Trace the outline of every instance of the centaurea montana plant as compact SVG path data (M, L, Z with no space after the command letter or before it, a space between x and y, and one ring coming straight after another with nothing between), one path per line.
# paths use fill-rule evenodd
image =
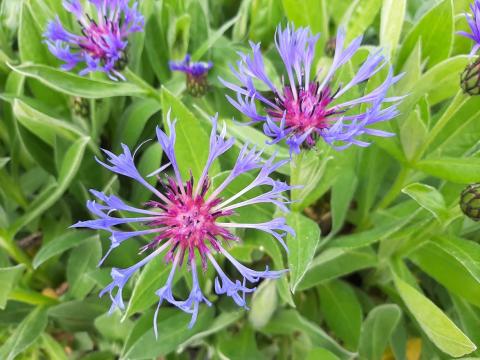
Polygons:
M49 22L43 36L51 53L63 62L61 68L67 71L71 70L81 63L84 67L80 70L79 75L85 75L91 72L104 72L113 80L125 79L120 71L126 66L127 56L128 36L132 33L142 31L144 26L144 18L138 10L138 2L134 2L131 7L128 0L88 0L94 6L97 16L92 16L87 13L79 0L64 0L63 5L66 10L74 15L81 28L81 34L75 34L65 29L58 16Z
M169 61L169 66L171 71L177 71L182 72L186 74L186 85L188 93L196 97L204 95L208 89L208 82L207 77L209 70L213 67L213 63L211 61L207 62L197 62L191 61L191 57L190 54L187 54L182 62Z
M287 249L284 238L287 233L294 235L294 231L287 225L285 219L281 217L262 223L238 223L229 221L238 209L261 203L271 203L287 212L288 199L284 193L292 188L286 183L272 179L271 174L289 160L275 161L275 155L264 161L261 152L246 144L242 147L236 162L226 178L213 190L208 172L216 159L234 145L234 138L226 138L226 126L217 134L217 117L212 118L209 155L202 173L198 180L191 177L185 182L181 174L174 149L176 137L175 122L170 122L170 112L166 118L170 136L157 127L158 140L169 162L150 175L158 175L171 168L173 175L161 180L162 189L158 189L145 180L134 164L134 156L126 145L122 145L123 153L119 155L104 150L108 158L108 163L98 162L112 172L134 179L152 192L156 199L147 203L145 208L137 208L129 205L116 196L93 190L91 192L99 201L88 201L87 207L98 219L79 222L72 227L110 231L111 246L102 261L125 240L141 236L153 236L150 242L141 248L141 253L151 251L149 255L127 269L113 268L111 274L113 280L99 295L109 293L112 301L111 312L118 308L125 309L122 294L124 286L134 273L165 251L165 262L171 264L171 270L166 283L155 292L159 299L154 321L154 330L157 335L157 316L160 305L165 301L192 315L190 327L195 323L201 302L211 305L209 300L205 297L200 286L197 268L197 259L205 272L209 262L216 271L215 290L217 295L226 294L239 306L247 308L245 295L256 290L247 283L255 284L261 280L279 278L286 270L272 271L267 268L262 271L251 270L239 262L226 250L226 245L239 240L232 231L236 229L256 229L272 235ZM174 275L185 260L193 280L190 294L186 300L177 300L173 294ZM241 175L255 171L256 175L246 187L233 195L223 196L225 189ZM215 259L214 254L223 255L237 270L243 280L232 280ZM117 227L134 223L140 226L140 230L122 230ZM266 186L271 189L252 197L247 194L253 189L259 190Z
M331 66L325 73L321 71L312 75L312 70L315 54L315 47L320 35L313 35L309 28L295 28L290 24L284 30L278 25L275 36L276 47L285 67L286 75L279 86L267 75L260 45L250 42L252 55L239 53L241 58L237 64L237 68L230 67L239 84L220 79L226 87L236 92L236 99L226 95L229 102L252 121L248 124L263 123L264 133L272 139L268 144L273 144L285 140L292 153L299 153L302 147L310 148L314 146L319 138L339 150L354 145L364 147L370 144L359 137L364 134L385 137L395 134L372 128L368 126L392 119L398 114L397 104L403 97L387 97L387 91L400 79L401 75L394 76L391 66L383 83L373 90L359 97L342 101L342 97L355 87L371 78L388 64L380 52L370 54L349 82L334 89L334 78L339 69L346 64L360 48L362 37L358 37L345 47L345 32L340 28L336 37L335 52ZM269 90L269 94L258 89L258 82L264 83ZM382 107L386 103L390 103L389 107Z

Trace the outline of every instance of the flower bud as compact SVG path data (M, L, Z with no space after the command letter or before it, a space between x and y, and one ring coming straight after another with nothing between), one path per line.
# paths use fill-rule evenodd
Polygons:
M172 72L173 71L178 71L182 72L186 74L186 85L187 91L191 96L198 97L205 95L208 90L208 71L212 68L213 64L212 62L195 62L191 61L191 57L188 53L183 61L179 62L170 61L169 65Z
M189 94L194 97L200 97L206 94L208 90L209 85L208 84L207 74L204 74L196 76L195 75L187 74L186 81L186 87Z
M90 105L87 99L86 99L79 97L74 97L73 100L72 109L73 107L73 113L78 116L84 118L88 118L90 114Z
M460 206L464 214L470 218L475 221L480 221L480 183L472 184L466 187L462 192L460 202Z
M480 95L480 58L474 62L468 65L465 69L461 75L461 86L464 92L470 95Z

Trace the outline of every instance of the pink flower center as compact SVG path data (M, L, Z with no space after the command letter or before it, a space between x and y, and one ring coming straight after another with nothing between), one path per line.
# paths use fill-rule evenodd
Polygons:
M310 83L308 90L302 88L297 91L297 97L293 94L292 89L288 86L284 88L284 101L278 100L281 109L286 112L285 121L285 125L293 134L302 135L308 132L310 134L306 139L307 145L313 146L315 143L315 136L320 134L324 129L328 129L330 126L329 116L336 114L335 108L328 108L333 100L330 87L326 86L322 91L318 92L318 83ZM278 120L282 119L284 113L274 110L268 113Z
M79 45L84 50L89 53L89 55L96 59L100 59L105 60L113 56L118 55L125 47L124 42L121 40L122 36L118 24L108 20L104 20L104 23L99 25L94 20L89 19L90 22L88 26L82 28L82 32L85 37L81 41Z
M234 211L228 211L216 210L215 207L222 202L222 198L210 199L206 200L205 195L209 187L208 179L206 179L198 194L194 194L193 187L193 179L189 179L183 192L171 177L165 185L167 190L166 195L170 202L166 204L151 201L148 205L165 210L149 225L165 229L147 247L156 247L162 240L169 239L172 241L172 246L167 255L167 260L171 262L178 247L181 252L181 260L188 249L188 258L189 262L194 260L195 250L199 252L202 258L202 262L204 267L206 266L206 256L209 251L209 246L218 251L220 250L219 243L222 237L225 240L233 240L237 238L227 230L216 224L216 220L220 217L232 215Z

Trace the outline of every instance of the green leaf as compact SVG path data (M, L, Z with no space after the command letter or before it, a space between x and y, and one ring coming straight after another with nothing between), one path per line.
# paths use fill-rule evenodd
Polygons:
M336 248L327 249L314 259L304 277L298 286L298 290L305 290L329 280L337 278L362 269L373 267L377 266L377 257L374 251L369 247L354 249L351 250Z
M276 151L278 159L286 159L290 157L288 149L284 147L280 146L265 146L266 142L270 140L264 133L250 126L245 126L236 124L235 122L229 119L224 119L227 126L227 133L244 144L246 143L254 145L261 149L265 148L263 153L271 157Z
M324 192L328 190L335 180L335 170L329 165L334 163L334 156L330 155L332 151L330 146L325 146L319 151L312 151L303 152L299 155L293 158L291 162L291 185L300 187L292 190L291 194L291 198L293 202L292 208L297 211L303 210L303 209L316 201ZM308 179L307 183L304 179Z
M111 314L107 313L100 316L95 319L94 323L95 327L106 339L117 340L125 340L128 334L134 325L130 320L122 320L122 314L117 310Z
M407 0L383 0L383 3L381 13L380 40L380 44L390 55L394 54L399 42L402 30L406 9Z
M114 142L115 146L119 146L121 142L132 148L136 146L145 127L149 119L161 109L160 105L157 100L147 99L139 99L132 102L132 104L127 107L119 121L119 125L117 131Z
M85 242L88 242L93 239L99 239L98 235L92 235L88 237L89 233L80 231L74 231L72 230L65 233L42 246L36 255L33 261L33 266L35 269L53 257L60 254Z
M330 232L329 236L332 236L338 232L342 227L349 209L358 183L358 179L355 173L352 169L346 168L344 172L333 185L331 195L332 229Z
M400 138L401 142L404 152L405 156L408 160L412 160L414 158L424 142L428 134L428 129L421 117L420 109L417 107L410 115L401 125L400 130Z
M180 100L165 88L162 88L161 97L162 95L162 104L164 124L167 124L166 118L169 111L171 110L171 120L177 119L176 130L176 140L175 151L179 168L182 176L184 180L189 178L191 169L194 179L198 180L205 166L208 157L209 147L209 137L199 122L200 120L194 116ZM218 170L218 165L210 168L209 174L215 174Z
M150 174L159 168L162 160L163 150L160 144L155 140L142 154L140 160L138 164L138 169L141 174ZM151 196L151 191L141 184L137 183L134 183L132 193L132 203L142 203L148 200ZM150 177L144 179L152 185L154 185L159 180L154 176Z
M38 26L38 25L33 16L31 6L26 0L21 8L20 19L20 24L18 36L18 43L21 62L28 62L30 61L47 63L54 58L49 53L48 48L43 41L41 31Z
M43 308L39 307L32 311L19 325L0 349L0 358L7 360L11 360L15 359L17 355L21 354L25 350L41 335L47 324L47 311Z
M340 236L332 240L331 247L336 248L351 249L364 247L372 244L376 242L382 241L390 237L398 231L402 230L407 224L411 222L414 217L418 214L419 210L418 210L399 218L387 218L377 226L372 229L366 231L345 235Z
M258 348L255 336L255 332L248 326L245 326L234 338L227 334L220 338L218 350L222 354L222 358L234 360L254 359L263 360L266 358Z
M98 237L94 237L80 245L72 252L70 254L66 270L67 279L69 286L69 292L75 299L82 299L91 291L95 284L93 280L85 275L96 268L101 258L101 245Z
M395 88L398 93L404 94L409 92L414 86L418 81L421 78L423 69L421 51L421 44L419 41L412 51L404 64L401 72L405 75L396 83Z
M65 351L62 345L59 343L51 336L45 332L41 336L41 346L47 355L49 360L66 360L68 359Z
M328 16L327 11L327 5L328 1L322 0L282 0L283 7L288 20L293 22L296 27L309 27L313 34L321 33L320 43L317 49L320 47L323 51L323 46L329 38Z
M131 297L126 309L124 317L125 318L137 312L143 311L147 309L152 305L158 301L158 297L155 294L156 290L165 283L171 270L169 266L166 266L163 256L157 256L146 265L135 284ZM177 276L174 281L178 280Z
M366 30L374 20L380 10L382 4L382 0L355 0L345 14L342 22L347 30L346 42L352 41L355 38L364 34Z
M79 76L69 72L64 71L43 65L30 64L26 63L18 66L12 66L13 70L25 76L33 78L38 80L51 88L69 95L92 99L119 96L138 96L143 97L147 95L146 91L133 83L122 81L117 82L87 78Z
M395 276L395 285L402 299L422 329L432 342L441 350L447 354L454 357L459 357L471 353L477 348L471 341L436 305L417 290L401 279Z
M346 283L338 280L334 280L325 284L318 286L318 290L320 301L320 307L324 318L328 326L342 341L347 348L353 350L357 349L362 321L362 309L353 289Z
M401 123L401 118L409 116L411 111L418 102L427 95L428 95L430 105L435 105L436 103L432 102L432 94L435 94L440 88L442 91L442 98L444 99L454 96L458 91L458 74L463 71L465 67L469 62L468 56L464 55L459 55L447 59L436 65L430 69L415 83L407 97L399 104L400 117L399 123Z
M174 18L173 18L168 30L167 37L171 55L172 58L179 58L187 52L189 40L191 18L189 14L181 14Z
M10 160L10 158L8 157L0 157L0 171Z
M22 228L40 215L54 204L63 194L67 189L74 178L81 164L86 146L91 139L87 137L84 137L77 140L67 151L61 165L56 186L48 191L48 197L42 197L38 196L36 200L41 199L41 201L34 201L27 210L26 213L15 221L9 230L11 234L15 234Z
M476 157L466 158L457 158L443 157L433 159L423 160L417 163L415 167L419 170L435 177L456 183L465 184L480 182L480 158Z
M209 32L208 11L207 7L206 2L199 2L191 2L188 7L188 12L192 20L190 28L190 32L189 36L190 40L190 48L197 49L201 46L203 41L208 38Z
M477 120L480 115L480 99L477 97L471 97L462 93L458 95L458 99L452 100L449 107L435 125L431 132L430 132L427 145L430 152L438 156L453 156L462 157L471 149L475 147L480 136L480 122Z
M380 190L384 178L389 168L384 163L391 158L382 150L376 146L372 146L362 150L360 154L360 160L358 164L359 169L358 174L358 189L362 190L355 193L355 201L357 204L357 209L361 223L365 223L371 214L371 209L373 206Z
M449 291L462 297L474 304L480 307L480 269L479 265L480 253L480 245L472 241L452 237L440 236L426 242L415 250L409 257L414 263L433 278L446 287Z
M74 332L81 331L93 331L93 320L108 310L107 304L107 300L101 301L96 295L95 297L82 300L67 301L55 306L50 307L48 313L49 317L55 319L60 324L61 328ZM111 301L108 298L108 303Z
M320 239L320 230L317 224L310 219L298 213L292 212L287 217L287 224L292 227L296 234L295 237L288 235L287 238L287 243L289 251L288 256L288 261L290 272L290 285L292 292L295 292L296 288L306 273L311 263L315 253L316 248Z
M0 287L2 290L0 294L0 309L5 309L7 303L8 297L15 286L19 280L20 276L21 276L25 269L25 264L19 264L15 266L7 267L0 268Z
M295 310L279 310L272 319L261 331L270 335L288 335L293 334L299 331L305 333L310 339L313 346L325 348L333 353L343 359L349 359L354 357L354 354L343 348L322 329L314 323L309 321L303 317Z
M237 22L239 17L238 15L228 21L215 31L211 33L201 46L200 45L192 55L192 60L197 61L201 60L201 59L210 48L222 37L225 32Z
M274 213L274 206L269 203L257 203L236 209L233 218L235 222L250 223L256 223L270 221ZM252 183L256 177L248 173L240 175L234 180L220 193L220 197L226 200L235 195ZM238 197L235 203L239 203L251 199L264 193L260 187L257 187ZM230 171L227 171L220 173L212 179L212 189L214 189L222 183L230 173Z
M56 136L57 136L70 141L74 141L81 137L86 137L87 135L84 131L64 120L57 119L37 110L19 99L15 99L13 103L13 111L20 123L32 133L40 138L51 146L55 146ZM95 149L95 145L91 144L93 149Z
M199 311L197 320L193 328L189 330L188 326L191 316L175 309L161 308L159 312L158 322L159 324L158 339L155 338L154 332L152 326L152 313L148 312L144 315L145 321L137 323L129 337L122 352L120 359L137 360L135 359L155 358L166 355L175 350L179 345L183 343L198 332L207 328L213 323L213 309L206 306Z
M452 0L443 0L428 11L410 31L407 35L400 50L397 66L401 67L418 42L421 41L422 47L422 53L423 59L428 61L428 67L431 67L446 59L449 55L453 46L454 26L454 17Z
M237 321L241 318L243 314L242 310L228 312L222 311L209 327L203 331L199 332L192 336L186 341L180 345L179 344L178 350L181 352L190 344L196 343L197 341L201 340L226 328L231 325Z
M262 282L253 295L251 301L250 310L248 313L248 317L249 321L255 329L260 328L264 326L268 323L271 318L277 307L278 300L277 295L276 285L275 281L265 280L267 281Z
M376 307L369 313L362 327L359 351L360 359L365 360L378 360L382 359L386 347L391 336L401 317L401 310L397 305L391 304L385 304Z
M465 332L472 340L476 344L480 344L480 333L477 331L480 327L480 310L476 307L471 305L466 301L456 296L452 296L452 299L455 310L459 317L462 328Z
M329 351L325 349L321 348L313 348L308 354L306 360L316 360L320 359L325 360L338 360L339 358Z
M427 210L441 222L441 223L446 221L449 215L443 195L435 188L431 186L419 183L412 183L402 189L402 192L408 195L413 199L421 206Z

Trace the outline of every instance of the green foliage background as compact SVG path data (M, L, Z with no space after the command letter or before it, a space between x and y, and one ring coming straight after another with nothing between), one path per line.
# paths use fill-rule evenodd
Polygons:
M140 8L146 19L146 31L130 38L128 82L112 83L99 74L86 78L58 70L58 62L50 55L41 37L45 24L57 13L64 22L74 22L58 0L2 0L0 7L0 317L0 359L206 359L418 359L448 359L467 355L474 358L480 341L480 224L462 216L458 204L460 191L469 183L480 182L480 97L466 97L459 88L459 75L469 63L470 42L454 32L468 28L463 13L469 7L467 0L243 0L140 0ZM368 53L380 45L390 56L396 72L407 74L395 87L395 94L409 94L400 107L401 115L387 126L398 135L394 138L378 139L372 147L336 152L322 145L296 159L289 168L281 168L278 176L305 187L292 192L293 210L287 217L298 237L287 239L290 250L288 258L273 240L254 231L242 234L243 243L231 250L244 263L272 262L274 268L290 267L290 275L276 282L264 281L250 301L251 311L237 310L230 299L218 299L211 293L213 272L205 273L204 287L215 306L202 308L196 326L188 331L188 316L175 309L162 308L159 318L159 340L155 340L151 325L156 290L164 283L168 271L161 260L151 262L128 286L124 295L129 301L125 314L106 315L109 299L98 299L98 291L108 283L111 266L126 267L135 262L142 239L129 241L116 250L101 269L95 266L109 244L105 234L67 229L75 221L88 218L85 205L90 187L119 194L136 205L149 199L143 188L113 176L94 162L100 146L118 151L121 141L134 148L152 135L170 107L179 120L177 148L182 165L197 174L207 155L209 126L204 115L218 112L240 144L247 140L262 146L266 137L257 129L238 126L229 119L241 116L228 104L217 76L230 78L228 65L237 61L237 50L248 51L248 40L261 41L268 58L267 67L272 74L282 69L273 44L275 26L289 21L322 33L317 51L318 68L332 61L324 54L324 45L342 23L350 39L365 32L364 46L340 76L349 77ZM213 60L214 67L210 74L211 91L201 100L184 94L184 76L168 72L168 59L181 59L188 50L195 60ZM154 141L146 143L136 155L143 174L157 169L163 154ZM239 216L246 218L270 217L276 209L261 206ZM73 111L81 98L89 116L81 117ZM218 174L229 169L230 158L213 169ZM184 295L188 280L178 280L175 290ZM266 152L277 150L282 158L288 156L287 149L277 145ZM385 74L377 74L365 87L374 87Z

